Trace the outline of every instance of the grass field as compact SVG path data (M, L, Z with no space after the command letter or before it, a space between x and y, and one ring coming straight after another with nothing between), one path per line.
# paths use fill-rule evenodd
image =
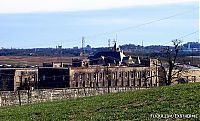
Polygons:
M103 120L101 121L108 120L155 120L150 117L150 114L196 114L200 117L200 83L195 83L191 84L187 84L165 87L160 87L151 89L143 90L132 91L120 93L116 93L89 97L73 99L37 104L21 106L0 108L0 120L4 121L8 120L12 121L19 120L17 121L32 120L40 121L47 120L93 120L91 121L99 120ZM190 120L195 120L193 119L187 119Z

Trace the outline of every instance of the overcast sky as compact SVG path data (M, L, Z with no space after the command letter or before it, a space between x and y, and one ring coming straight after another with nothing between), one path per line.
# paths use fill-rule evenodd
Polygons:
M141 44L143 40L144 45L150 45L163 44L168 42L172 39L175 39L193 32L199 29L199 9L197 8L199 4L198 0L105 0L103 3L102 0L0 0L0 42L2 43L0 47L11 48L9 47L20 48L49 47L54 47L61 44L65 47L81 46L81 37L85 35L86 45L89 44L94 47L103 46L107 46L107 40L115 38L117 33L118 43L121 44ZM187 37L188 38L183 38L184 42L193 41L198 41L199 37L199 32ZM163 20L142 26L137 28L136 26L171 16L176 14L178 15L165 20ZM124 30L124 28L130 28ZM117 31L122 29L123 31Z

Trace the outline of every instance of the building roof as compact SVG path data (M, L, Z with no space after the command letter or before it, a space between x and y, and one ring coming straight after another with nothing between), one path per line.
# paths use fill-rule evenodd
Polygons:
M198 67L197 67L190 65L178 65L179 67L187 70L200 70L200 68Z
M0 70L37 70L37 68L0 68Z
M125 56L123 53L114 51L106 51L104 52L99 52L92 57L90 58L92 59L97 58L101 58L102 56L106 58L118 61L122 61L122 60Z

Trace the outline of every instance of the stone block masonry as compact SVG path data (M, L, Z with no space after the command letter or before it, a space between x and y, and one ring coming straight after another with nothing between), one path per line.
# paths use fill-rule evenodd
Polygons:
M28 104L44 102L57 100L73 98L91 96L100 95L108 93L108 88L104 87L100 87L98 88L69 88L51 89L41 89L29 91L29 90L8 91L0 91L0 107L5 106L20 105L24 105ZM130 90L144 89L145 88L127 87L110 87L109 90L109 92L114 93L118 92L122 92Z

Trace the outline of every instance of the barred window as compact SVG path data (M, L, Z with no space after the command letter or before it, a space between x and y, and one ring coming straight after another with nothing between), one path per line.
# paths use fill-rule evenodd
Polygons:
M127 79L128 75L128 72L125 72L125 76Z
M82 80L83 77L81 73L79 76L80 81L81 80Z
M131 74L131 78L134 78L134 72L132 70Z
M196 76L192 76L192 82L196 82Z
M101 80L103 76L101 72L100 75Z
M138 72L138 76L137 74L138 78L140 78L140 76L141 72Z
M87 78L89 81L90 77L90 73L87 74Z
M94 79L96 79L96 73L93 74Z
M115 73L113 73L113 79L115 79Z
M119 77L122 77L122 73L120 71L119 73Z

